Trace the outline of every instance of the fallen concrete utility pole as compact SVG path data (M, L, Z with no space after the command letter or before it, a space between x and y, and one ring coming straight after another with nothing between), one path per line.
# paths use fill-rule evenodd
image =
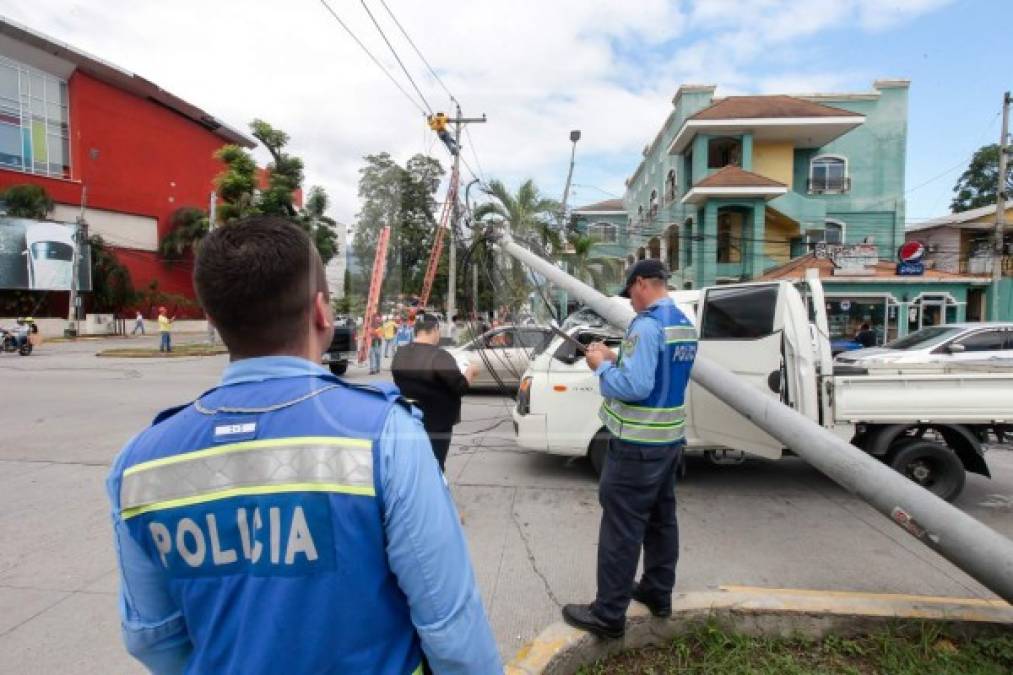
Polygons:
M693 380L840 485L859 496L921 542L934 550L1008 602L1013 603L1013 542L900 474L796 411L739 380L737 376L718 364L704 357L698 357L691 372ZM629 306L614 301L502 235L496 243L501 249L552 283L564 289L616 327L625 329L636 314Z

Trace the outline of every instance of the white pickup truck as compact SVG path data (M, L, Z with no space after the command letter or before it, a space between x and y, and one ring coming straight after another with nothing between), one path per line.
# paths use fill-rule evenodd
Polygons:
M822 285L815 277L796 285L786 282L758 282L672 292L670 296L699 329L699 352L729 369L749 384L776 398L898 470L944 499L952 500L962 491L967 471L989 477L981 441L1013 420L1013 370L997 372L965 366L959 371L945 368L833 369ZM588 456L596 471L601 471L607 439L596 413L601 401L597 380L572 345L557 336L531 363L521 382L513 418L518 442L522 447L561 455ZM776 460L789 452L778 442L694 382L688 392L687 440L689 452L703 452L714 461L740 461L747 454ZM562 328L584 345L598 339L618 346L622 334L585 309L570 317Z

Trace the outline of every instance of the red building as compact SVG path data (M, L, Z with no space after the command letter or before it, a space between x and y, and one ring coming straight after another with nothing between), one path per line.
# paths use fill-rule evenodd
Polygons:
M193 297L190 262L166 263L157 256L158 243L168 230L171 214L182 207L208 208L214 178L224 167L211 155L226 143L253 148L256 141L141 77L25 27L0 17L0 190L12 185L30 183L42 186L57 203L52 219L74 222L84 201L90 232L102 235L129 269L136 289L144 289L155 279L161 291Z

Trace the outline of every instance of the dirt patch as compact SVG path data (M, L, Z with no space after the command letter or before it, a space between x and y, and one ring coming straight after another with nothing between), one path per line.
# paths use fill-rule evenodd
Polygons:
M993 635L965 638L944 623L899 623L871 634L852 638L829 636L822 639L753 637L729 632L715 621L695 625L690 631L665 644L627 651L578 669L578 675L776 675L877 675L884 672L893 675L1005 675L1013 672L1013 631L997 632Z

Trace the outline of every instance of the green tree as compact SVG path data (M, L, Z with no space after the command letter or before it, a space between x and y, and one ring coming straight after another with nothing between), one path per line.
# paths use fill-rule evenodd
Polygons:
M362 206L356 218L352 247L360 265L360 287L367 289L380 233L387 224L392 228L388 250L384 289L388 295L410 295L420 293L437 225L434 215L436 207L435 194L444 171L437 159L419 154L413 156L403 167L393 160L388 153L365 156L365 164L360 170L359 195ZM436 298L446 287L446 271L438 275L431 295Z
M207 234L209 230L209 222L207 213L199 208L191 207L181 207L172 213L169 220L170 230L162 239L159 245L159 252L163 258L171 260L179 259L188 251L195 251L199 243Z
M234 145L224 145L213 155L225 165L225 169L215 178L215 185L220 202L216 211L216 220L224 225L260 212L257 200L257 167L252 155L240 146Z
M956 213L988 205L996 204L999 166L999 144L984 145L976 151L968 167L960 177L953 189L955 195L950 205L952 211ZM1009 194L1013 189L1013 174L1008 170L1005 179L1005 189Z
M329 205L329 198L325 190L319 186L313 186L309 191L303 208L299 213L297 220L307 232L315 244L321 258L325 265L339 253L335 220L325 215Z
M597 241L594 237L577 234L570 237L570 249L563 255L563 259L570 265L570 274L600 291L605 292L607 286L616 282L621 278L623 265L620 259L610 256L604 256L594 253L593 248Z
M273 159L267 166L267 186L260 192L257 206L260 213L290 217L295 217L297 213L294 203L295 192L301 188L304 177L304 168L302 160L283 151L290 139L286 133L259 119L254 119L250 125L253 136L262 143Z
M6 204L7 216L42 220L46 218L53 209L54 202L43 187L30 184L11 185L0 197Z
M91 301L92 309L98 312L119 312L133 303L137 297L129 270L122 264L100 235L92 235L88 239L90 253L92 281Z

